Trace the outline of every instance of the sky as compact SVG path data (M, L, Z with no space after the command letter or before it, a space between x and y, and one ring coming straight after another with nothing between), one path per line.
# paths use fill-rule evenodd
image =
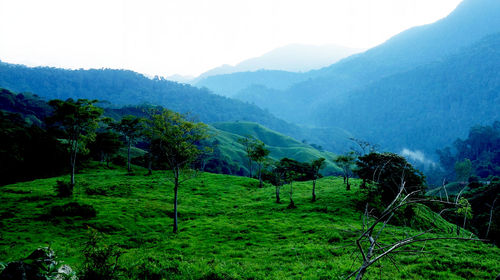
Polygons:
M195 76L223 64L233 65L246 59L259 56L276 48L291 44L323 45L330 44L359 48L369 48L384 42L392 36L413 26L431 23L447 16L462 0L139 0L0 0L0 61L23 64L30 66L49 66L74 69L103 68L129 69L149 75L167 76L175 74Z

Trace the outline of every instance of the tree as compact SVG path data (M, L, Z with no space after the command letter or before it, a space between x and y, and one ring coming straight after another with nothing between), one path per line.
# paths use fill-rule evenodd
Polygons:
M385 205L392 201L397 194L402 181L407 182L404 190L410 192L424 190L425 178L420 171L416 169L402 157L396 154L390 153L371 153L364 156L358 157L358 161L356 163L357 167L356 171L359 177L366 180L374 183L376 187L372 192L373 195L380 195L381 201Z
M258 164L258 170L259 186L261 189L263 185L262 180L262 175L261 173L263 164L270 152L266 147L265 149L265 145L262 141L256 140L252 146L251 144L250 157L250 158Z
M350 189L349 177L350 177L352 173L352 169L355 164L355 161L356 157L353 152L344 155L340 155L333 161L341 168L342 168L344 180L344 182L346 185L346 190L349 191Z
M422 249L417 251L413 250L399 250L399 248L405 247L411 244L420 243L425 245L428 241L448 239L455 240L484 241L476 238L468 238L445 236L424 238L424 235L432 232L433 228L414 235L407 235L400 239L391 234L389 240L385 241L379 241L383 236L381 235L389 222L397 213L406 207L417 204L423 204L427 202L438 202L450 206L462 207L456 203L452 203L438 200L434 200L417 195L421 190L410 191L406 189L406 182L403 174L400 179L400 186L397 193L392 200L379 216L374 219L370 226L369 221L372 216L366 204L362 232L356 241L357 248L358 248L362 257L362 265L345 278L348 279L356 275L356 280L362 279L370 266L387 256L397 268L394 258L390 255L406 252L413 253L424 250ZM439 214L435 216L440 216L443 211Z
M102 114L103 110L95 106L96 100L79 99L75 102L72 98L65 101L59 100L53 100L49 101L49 105L53 107L54 111L53 115L47 118L47 122L54 127L59 129L63 136L67 141L70 156L71 174L71 178L70 183L73 188L75 184L75 172L77 155L79 151L85 151L86 144L94 140L96 130L98 125L99 119Z
M107 167L109 167L109 163L111 156L117 153L123 144L120 140L120 136L116 132L110 131L104 131L98 132L96 134L95 140L92 144L90 148L91 150L95 150L94 154L98 152L101 162L106 162Z
M252 153L257 140L252 136L248 135L246 136L238 139L237 142L244 146L245 151L247 155L248 161L249 173L249 177L252 178L252 166L253 164Z
M290 185L290 189L289 193L290 197L290 202L288 208L296 208L296 207L293 200L293 182L302 175L303 175L301 172L302 168L301 163L292 159L286 158L282 158L278 164L278 168L279 168L282 175L283 180L289 184Z
M178 215L177 211L178 201L178 190L180 185L193 177L189 177L182 179L181 177L183 170L188 169L191 162L195 160L200 153L200 150L197 145L201 140L208 138L207 127L204 123L196 123L186 120L186 117L178 113L165 109L159 114L153 116L153 122L155 134L159 141L159 149L163 155L167 165L168 169L172 170L173 176L171 180L174 185L174 217L173 232L176 233L178 229Z
M136 141L136 139L142 135L143 127L143 120L136 116L131 115L127 115L122 118L120 122L112 125L112 127L120 133L126 138L128 150L127 151L127 169L130 174L131 168L130 164L131 158L130 153L132 144Z
M462 184L467 184L467 182L472 173L472 164L470 160L466 158L462 161L457 161L454 166L455 171L457 176L457 181L458 181Z
M310 170L313 183L312 194L312 202L315 202L316 200L316 195L315 191L316 185L316 180L321 177L320 170L325 167L325 158L318 158L320 159L313 160L310 165Z
M153 142L155 139L154 116L160 113L162 107L158 106L154 107L155 106L148 106L141 111L147 116L143 118L144 123L144 127L142 132L144 138L147 143L148 147L147 153L145 156L147 161L147 165L148 171L147 176L152 175L152 167L154 159Z

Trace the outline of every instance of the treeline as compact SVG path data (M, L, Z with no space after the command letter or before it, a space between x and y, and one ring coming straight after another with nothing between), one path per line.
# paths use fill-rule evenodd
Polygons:
M61 105L63 110L70 110L69 103L62 101L55 101L47 102L36 95L29 93L21 93L17 94L5 89L0 89L0 136L0 185L11 183L60 175L71 171L69 143L65 140L70 128L64 125L56 127L55 123L64 121L65 116L59 116L59 120L54 120L55 108ZM142 105L103 109L97 106L102 104L95 101L92 106L102 114L97 122L95 131L84 147L79 143L80 155L76 158L75 165L76 170L82 168L90 159L105 163L109 167L111 162L116 165L126 165L131 163L152 169L159 169L165 167L149 155L150 145L146 139L146 134L144 122L150 112L155 110L159 112L163 108L159 106ZM204 170L216 173L243 175L244 171L238 166L228 163L221 155L218 149L216 140L208 140L198 144L210 147L214 153L204 154L203 158L193 163L199 166L203 165ZM136 151L131 155L130 150ZM128 151L123 153L124 148Z

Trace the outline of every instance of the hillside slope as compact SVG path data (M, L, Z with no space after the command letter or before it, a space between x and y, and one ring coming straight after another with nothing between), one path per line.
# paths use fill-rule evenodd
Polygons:
M270 158L277 161L285 157L293 159L302 162L310 162L322 157L326 159L326 165L321 173L330 175L340 173L341 169L336 166L333 162L335 155L329 152L318 150L309 145L299 142L292 138L268 129L256 123L242 122L236 122L232 123L215 123L211 125L216 129L213 132L216 138L220 143L219 148L224 156L241 166L247 169L248 165L246 152L242 144L238 143L238 139L248 136L251 136L262 141L270 151Z
M324 115L319 116L315 114L317 109L326 101L340 103L348 97L350 91L357 90L385 77L410 70L457 53L461 49L474 43L486 36L500 32L500 2L496 0L465 0L448 16L432 24L416 27L403 32L395 36L384 43L361 54L356 54L330 66L318 70L305 73L310 79L296 84L289 89L281 92L270 91L264 99L259 96L254 100L248 91L242 100L253 102L261 107L269 109L273 114L292 122L324 125Z
M418 149L432 154L438 148L453 142L456 138L466 136L470 127L477 125L486 125L500 119L500 48L500 33L488 37L450 57L413 70L388 77L371 84L364 89L352 92L349 98L342 102L325 103L318 112L318 116L323 116L325 123L336 123L351 130L355 134L386 147L390 147L399 152L402 148Z
M257 106L215 95L208 91L158 78L150 79L138 73L131 71L106 69L72 70L44 67L36 67L32 68L21 65L16 65L0 62L0 87L17 92L30 92L48 100L53 99L82 98L108 101L115 105L126 105L146 103L163 106L172 110L183 113L190 113L194 117L206 123L224 121L254 121L285 133L294 133L299 129L275 117Z
M257 180L205 173L181 186L179 193L179 234L171 234L173 190L164 173L157 172L151 177L143 176L138 169L136 176L127 175L125 170L92 169L77 175L77 186L74 200L54 197L53 187L60 178L44 179L0 187L0 261L18 260L40 246L50 246L63 261L78 270L82 260L82 248L93 228L104 234L104 243L118 247L123 253L119 260L119 274L125 279L151 278L158 279L318 279L343 278L360 264L354 242L361 228L361 214L355 206L359 196L358 181L353 181L353 191L347 192L341 178L325 178L318 181L318 202L310 203L311 182L294 183L294 199L298 209L287 209L286 186L282 190L283 204L274 203L274 187L257 188ZM389 260L382 262L383 268L374 267L368 270L367 278L374 276L386 279L493 279L500 271L500 250L484 244L460 241L439 240L426 243L424 253L415 255L402 253L393 256L398 268L394 267ZM96 218L66 215L46 216L54 206L66 204L71 201L93 206L97 212ZM417 229L388 225L380 240L391 240L395 237L421 232ZM437 232L428 236L444 236L452 225L428 215L427 223L435 227ZM411 247L420 251L421 247Z

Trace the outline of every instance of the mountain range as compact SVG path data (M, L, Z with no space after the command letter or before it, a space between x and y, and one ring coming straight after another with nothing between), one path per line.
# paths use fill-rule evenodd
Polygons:
M296 82L289 82L289 76L284 78L289 85L286 89L276 87L281 81L272 71L268 78L273 83L258 82L238 87L237 81L255 76L254 72L234 73L230 79L221 75L221 81L239 90L233 96L238 99L253 103L290 122L324 127L335 126L348 130L356 136L381 144L384 149L398 151L403 147L410 147L430 153L456 137L463 136L471 125L491 122L497 118L498 104L498 70L496 65L498 48L496 35L500 30L500 0L464 0L450 15L434 23L409 29L395 36L379 46L344 59L328 67L299 74L294 78ZM471 110L472 103L482 108L480 113ZM219 84L213 83L208 88L217 88ZM442 128L439 134L434 133L437 128ZM260 77L260 81L266 81L265 77ZM218 77L214 76L211 81L216 81ZM401 126L396 122L403 121Z

